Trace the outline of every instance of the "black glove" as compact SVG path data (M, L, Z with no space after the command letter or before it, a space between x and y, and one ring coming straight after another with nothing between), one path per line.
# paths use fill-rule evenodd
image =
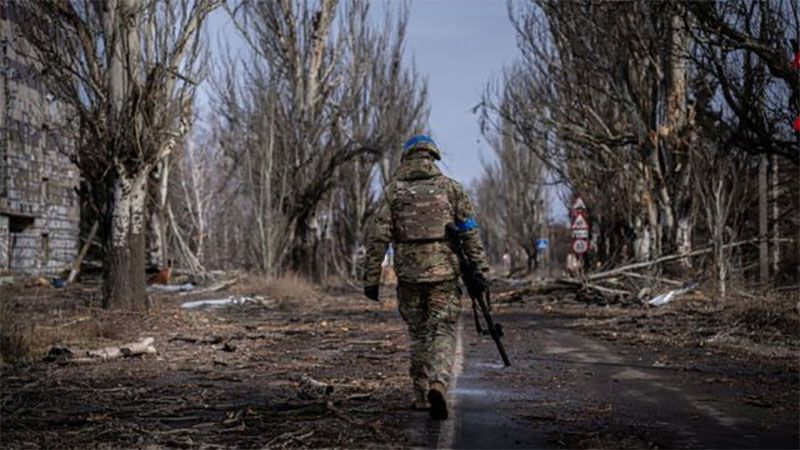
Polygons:
M373 285L369 286L365 286L364 289L364 295L368 298L375 301L379 301L379 285Z

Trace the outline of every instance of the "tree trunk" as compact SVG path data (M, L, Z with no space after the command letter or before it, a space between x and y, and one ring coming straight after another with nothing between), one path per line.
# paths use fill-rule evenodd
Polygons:
M150 171L146 168L136 176L132 184L131 200L130 204L131 212L131 232L129 240L130 252L130 270L131 296L129 300L130 308L136 310L146 309L147 305L146 298L146 276L145 272L146 254L146 207L147 179Z
M144 222L145 176L130 178L119 175L112 185L111 205L109 205L110 217L110 232L108 232L107 253L104 268L104 293L103 308L140 310L146 308L145 275L145 246L143 228Z
M769 244L767 240L768 234L768 228L767 173L768 160L766 154L762 154L760 160L758 178L758 184L759 188L758 197L759 219L759 237L760 241L759 248L759 263L760 283L765 286L769 283Z
M692 251L691 232L691 226L689 218L683 218L678 221L678 225L676 230L677 236L676 234L677 255L687 255ZM680 265L687 270L692 267L690 258L686 257L679 260Z
M778 200L779 200L779 176L778 155L772 155L772 181L771 192L772 214L772 237L773 241L772 248L772 268L774 276L778 274L780 267L780 244L780 212Z

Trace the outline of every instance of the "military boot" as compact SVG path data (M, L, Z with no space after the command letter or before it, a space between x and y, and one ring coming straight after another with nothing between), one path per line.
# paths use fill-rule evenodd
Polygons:
M414 391L414 398L411 404L411 409L419 411L430 410L430 404L426 397L428 383L425 380L424 384L425 388L422 388L419 384L415 382Z
M412 401L411 405L411 409L418 411L424 411L429 410L431 406L429 402L425 399L420 399L416 398Z
M438 420L444 420L448 418L447 394L447 390L443 383L436 381L430 384L430 388L427 395L428 400L430 404L430 413L432 418Z

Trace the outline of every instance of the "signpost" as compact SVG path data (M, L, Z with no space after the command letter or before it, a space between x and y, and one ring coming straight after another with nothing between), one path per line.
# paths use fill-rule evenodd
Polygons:
M537 239L535 243L536 245L536 249L539 251L545 251L548 249L549 245L549 240L547 239Z
M576 195L574 199L570 210L572 238L571 250L574 255L579 268L583 266L582 261L583 255L589 250L590 246L589 242L590 224L587 218L588 217L586 204L580 196Z
M587 251L589 247L588 240L584 239L575 239L572 244L572 249L575 254L579 256L583 255Z

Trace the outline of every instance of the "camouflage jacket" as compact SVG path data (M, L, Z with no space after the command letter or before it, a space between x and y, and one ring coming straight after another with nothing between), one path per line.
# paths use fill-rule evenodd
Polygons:
M466 254L484 271L488 271L485 253L478 232L474 216L475 212L467 194L459 183L443 175L432 159L421 154L412 154L404 159L395 175L395 179L386 186L383 197L376 212L368 223L366 236L366 257L364 263L364 286L379 285L381 272L381 264L389 244L393 244L395 251L395 269L399 280L407 282L434 282L452 280L459 276L458 259L445 240L398 242L398 231L395 226L394 219L398 215L391 209L399 207L395 201L397 193L398 182L412 183L418 180L443 184L448 196L451 217L447 221L454 221L462 233Z

